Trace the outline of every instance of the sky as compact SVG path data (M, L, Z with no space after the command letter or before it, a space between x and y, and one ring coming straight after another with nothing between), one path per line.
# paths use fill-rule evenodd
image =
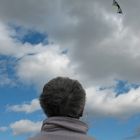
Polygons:
M98 140L140 140L140 134L140 66L140 32L139 28L140 22L139 16L140 8L140 1L136 0L118 0L124 14L118 14L117 9L112 6L112 0L27 0L0 0L0 100L0 139L5 140L24 140L37 134L40 130L43 121L46 117L40 107L38 98L42 90L43 85L53 78L59 76L64 76L79 80L82 84L86 91L86 104L84 114L81 120L85 121L89 126L88 134Z

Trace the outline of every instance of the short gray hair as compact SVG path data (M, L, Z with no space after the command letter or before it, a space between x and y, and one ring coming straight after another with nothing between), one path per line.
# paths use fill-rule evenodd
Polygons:
M44 86L42 94L40 96L39 101L40 99L40 104L44 112L48 117L55 116L66 116L75 118L79 118L82 115L85 104L85 91L80 83L76 80L71 79L66 77L58 77L51 80L46 84Z

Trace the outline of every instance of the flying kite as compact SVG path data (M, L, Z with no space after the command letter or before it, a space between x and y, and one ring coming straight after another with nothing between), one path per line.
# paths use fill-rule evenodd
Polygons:
M122 14L122 10L120 6L116 0L113 0L113 6L116 6L117 8L117 13Z

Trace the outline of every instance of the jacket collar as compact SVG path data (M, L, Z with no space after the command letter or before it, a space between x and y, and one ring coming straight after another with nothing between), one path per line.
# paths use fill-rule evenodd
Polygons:
M44 131L51 132L51 131L64 130L72 131L85 134L87 133L88 128L87 124L86 124L78 119L73 118L69 117L51 117L47 118L47 119L43 121L42 129L40 130Z

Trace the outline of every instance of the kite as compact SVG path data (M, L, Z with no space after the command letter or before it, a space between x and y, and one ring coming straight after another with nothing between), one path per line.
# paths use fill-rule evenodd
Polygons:
M117 12L117 13L122 14L122 10L120 6L116 0L113 0L113 6L116 6L118 11Z

